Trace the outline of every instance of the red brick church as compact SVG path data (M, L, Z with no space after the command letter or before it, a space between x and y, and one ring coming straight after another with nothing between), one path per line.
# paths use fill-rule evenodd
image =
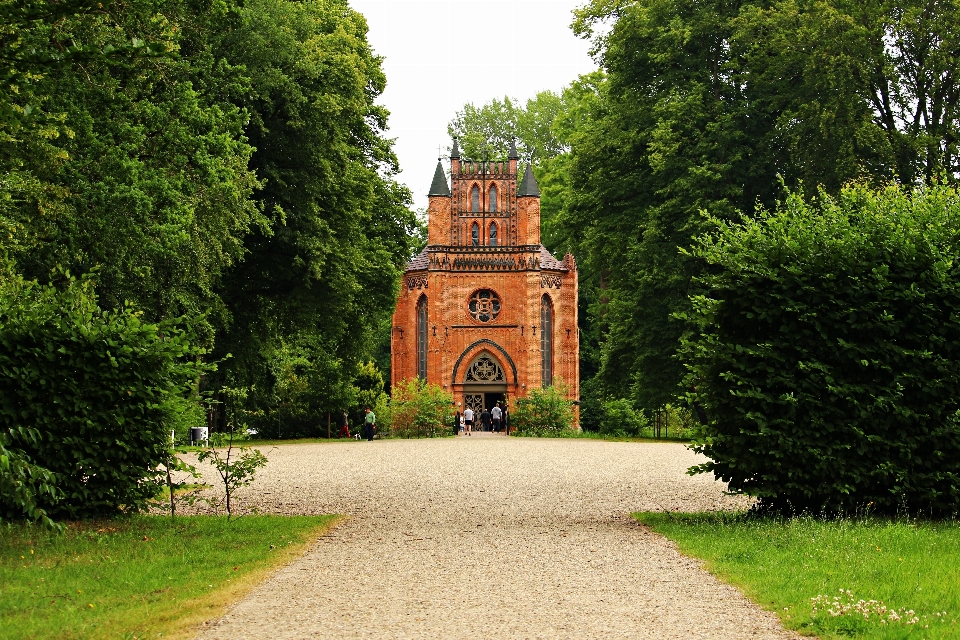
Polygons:
M506 161L480 162L461 159L455 140L451 158L451 182L439 162L429 193L429 235L427 248L407 265L393 321L392 348L392 382L419 377L453 392L455 401L475 410L528 395L529 390L562 382L568 386L571 401L579 397L579 349L577 315L578 281L576 263L571 253L558 261L540 242L540 191L529 164L518 185L518 154L512 145Z

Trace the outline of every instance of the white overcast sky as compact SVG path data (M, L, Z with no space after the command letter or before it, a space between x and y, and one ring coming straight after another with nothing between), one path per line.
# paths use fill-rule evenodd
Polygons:
M428 191L438 159L438 146L448 146L446 125L466 103L483 104L495 98L512 97L524 101L545 89L557 91L581 75L597 68L588 54L588 43L575 37L569 27L573 10L587 0L350 0L351 6L365 16L369 25L369 40L374 51L383 58L388 87L379 101L391 111L389 136L396 139L395 148L402 172L398 178L413 191L415 208L426 208Z

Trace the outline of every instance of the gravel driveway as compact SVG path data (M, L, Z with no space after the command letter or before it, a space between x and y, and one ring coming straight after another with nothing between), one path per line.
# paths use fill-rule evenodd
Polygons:
M629 519L629 512L644 510L694 511L737 508L745 502L722 494L722 486L705 476L688 477L683 471L700 459L681 445L477 436L430 440L397 440L284 446L266 452L270 460L241 504L267 512L294 514L342 513L352 516L320 540L301 559L281 569L218 621L210 622L200 634L200 639L290 638L796 638L780 626L778 620L702 570L699 562L680 556L673 544Z

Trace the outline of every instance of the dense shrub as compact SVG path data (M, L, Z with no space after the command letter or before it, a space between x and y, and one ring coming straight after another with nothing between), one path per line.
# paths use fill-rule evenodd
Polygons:
M638 436L645 435L644 431L648 428L649 422L644 414L636 409L631 401L626 399L609 399L602 402L601 406L602 418L599 431L604 434L623 436Z
M561 383L542 389L532 388L526 397L517 399L510 414L511 428L516 428L517 435L546 436L559 436L573 429L573 413L571 403L567 396L567 387Z
M454 412L452 395L437 385L418 379L403 380L393 387L389 413L389 435L406 438L419 437L434 437L452 434L451 424Z
M51 471L63 499L52 500L50 491L37 493L37 506L56 516L88 517L138 509L156 493L156 468L168 457L170 433L193 408L187 396L200 374L199 351L190 346L186 331L173 322L145 323L131 307L109 312L99 309L90 283L70 281L63 290L11 278L0 286L0 429L10 435L8 447L21 451L25 457ZM8 515L16 514L19 507L4 494L2 508ZM36 439L23 437L21 427L37 434Z
M763 505L776 508L848 511L859 508L955 513L960 505L960 203L956 190L941 186L911 191L892 186L877 192L862 186L849 186L835 200L823 195L815 205L792 194L778 211L736 225L715 221L718 231L701 239L693 254L704 260L709 274L700 280L704 293L693 298L696 330L685 342L684 353L692 395L709 420L695 448L711 459L695 470L712 472L736 490L760 497Z
M0 432L0 504L7 513L0 512L0 521L11 514L40 522L49 527L53 527L54 523L39 505L42 496L46 494L48 502L55 502L60 496L55 484L56 478L50 471L33 463L23 451L12 447L13 438L23 441L35 443L39 438L37 430L21 428L9 428L4 432Z
M585 379L581 379L580 393L579 421L581 429L585 432L600 432L604 421L603 408L604 397L600 385L600 379L595 377Z

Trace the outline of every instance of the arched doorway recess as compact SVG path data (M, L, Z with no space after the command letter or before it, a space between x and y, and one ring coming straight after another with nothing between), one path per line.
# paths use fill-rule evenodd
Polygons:
M498 402L504 402L507 389L507 375L498 358L488 351L484 350L477 355L465 369L463 380L464 406L470 408L479 414L484 408L491 409Z

